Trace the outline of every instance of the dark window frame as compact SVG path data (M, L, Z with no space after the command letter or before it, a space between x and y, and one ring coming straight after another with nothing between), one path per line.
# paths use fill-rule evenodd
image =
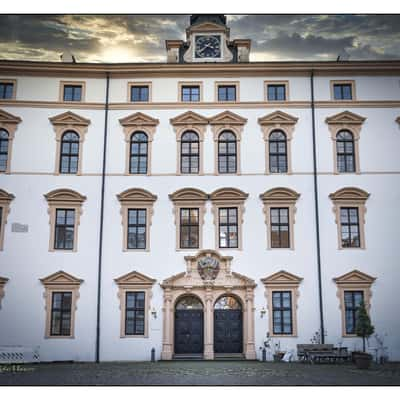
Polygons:
M133 102L149 102L150 100L150 89L149 85L145 84L130 85L130 101ZM135 99L134 93L137 89L137 98Z
M361 295L361 301L365 300L364 299L364 291L360 290L344 290L343 294L344 298L343 297L344 305L344 310L345 316L344 314L345 324L345 330L346 334L350 334L351 335L355 334L355 332L357 316L359 305L357 307L355 300L356 295L362 294ZM352 319L353 329L350 329L347 322L348 322L348 317L347 319L348 314L350 314ZM346 302L346 294L349 294L351 297L351 306L349 307L347 306L348 302Z
M218 165L218 174L236 174L238 167L238 149L237 138L234 132L229 130L225 130L219 134L217 146L218 146L218 155L217 159ZM234 169L230 169L229 162L230 157L234 157L235 164ZM221 139L225 133L231 134L235 139ZM229 150L231 142L235 144L234 149L234 153ZM224 149L224 152L221 152L221 145ZM225 167L221 168L222 164Z
M5 160L5 166L3 170L0 165L0 172L6 172L8 168L9 158L10 135L6 129L1 128L0 131L0 160ZM6 150L3 150L3 147L6 147ZM6 135L8 137L3 137ZM3 144L6 143L6 145Z
M293 335L293 319L292 296L292 292L287 290L280 291L272 291L272 315L273 335ZM284 312L289 310L290 314L290 332L284 332ZM275 313L279 313L280 317L280 332L276 332L277 325L275 322ZM290 307L283 307L283 298L284 294L289 294L289 301ZM274 296L275 294L279 294L280 305L279 307L275 305Z
M239 207L219 207L218 210L218 242L219 248L239 248ZM231 245L231 241L230 234L233 227L236 227L236 246ZM221 227L226 227L226 246L222 246L221 243L222 238L221 237ZM226 215L227 221L221 224L221 211L226 209ZM231 210L235 210L236 214L233 222L230 221L230 217L229 212Z
M148 173L148 150L149 143L148 136L145 132L141 131L136 131L131 134L130 140L129 169L129 173L132 174L144 175ZM145 159L146 161L144 170L141 169L141 159ZM135 140L135 136L139 138L139 135L144 135L146 139L144 140ZM137 167L135 170L133 167L133 159L137 158ZM133 152L133 145L137 144L138 148L136 153ZM145 153L140 152L145 147Z
M146 250L147 246L147 219L148 217L146 208L128 208L127 213L127 241L126 245L128 250ZM139 228L144 228L144 246L142 247L139 246L138 243ZM130 235L131 233L136 235L134 241L136 244L136 246L130 247ZM130 223L130 216L131 212L136 214L136 224ZM144 216L145 220L144 223L139 223L139 214L144 210ZM134 232L130 232L130 228L134 230Z
M219 84L217 87L217 98L219 102L235 102L237 99L237 85L231 84ZM233 97L234 98L229 98L229 91L233 89L234 90Z
M146 328L146 315L145 311L146 303L146 291L125 291L125 325L124 334L127 336L144 336ZM134 312L133 323L133 331L128 333L128 312ZM137 313L142 313L143 317L143 331L138 331L137 326ZM139 294L143 294L143 307L137 307L137 298ZM135 298L133 307L128 307L128 296L132 296Z
M336 146L337 168L338 173L352 173L356 172L355 153L355 145L354 136L352 132L348 130L340 130L336 135ZM349 134L352 138L345 138L343 134ZM349 168L348 160L352 160ZM343 145L343 151L339 148Z
M63 87L63 101L68 102L81 102L83 97L83 85L81 84L64 84ZM71 94L70 99L66 98L67 97L66 89L71 90ZM79 97L78 95L79 92Z
M0 100L4 100L13 99L14 95L14 82L0 82ZM11 89L11 94L10 91L10 87Z
M353 100L353 84L351 83L333 83L333 99L336 100ZM349 89L350 97L348 98L344 98L347 97L346 92L345 94L345 89ZM337 93L337 88L339 92L339 93ZM337 94L339 95L338 97Z
M72 328L72 303L73 295L72 291L52 291L51 304L50 332L50 336L71 336ZM56 312L60 312L60 320L59 331L55 332L53 328L54 317ZM69 314L69 328L68 333L65 333L63 323L66 320L63 318L65 314ZM60 307L55 308L54 305L55 296L57 296L60 295L61 297L60 303ZM69 309L64 307L64 299L68 293L70 298Z
M186 84L181 86L181 101L184 102L200 102L201 98L201 87L200 85L190 84ZM186 94L185 91L189 91Z
M185 249L199 249L200 236L199 238L200 230L199 222L200 214L200 209L191 207L182 207L179 211L180 230L179 233L179 242L180 248ZM185 246L184 243L185 241L183 231L183 227L188 229L187 237L186 241L189 243L191 242L190 238L192 233L195 233L197 237L197 241L196 245L190 246L191 245ZM182 215L185 210L189 212L188 222L185 223ZM192 222L192 213L198 214L194 216L196 218L197 222Z
M54 250L74 250L75 231L76 227L75 228L76 218L76 210L72 208L55 208L55 215L54 238ZM68 228L72 228L72 245L69 247L66 246L66 233ZM63 238L63 245L59 246L58 240L60 233L64 229ZM58 220L59 216L58 215L59 212L64 212L64 223L59 223ZM73 212L73 223L67 223L68 212Z
M267 86L267 100L270 101L285 101L287 100L286 85L287 84L275 83L268 83ZM279 98L281 97L278 92L278 90L283 88L283 98ZM274 90L271 93L270 88Z
M181 137L180 146L180 174L199 174L200 168L200 141L199 136L196 132L187 130L183 133ZM184 164L183 162L184 158L188 158L188 169L184 171ZM196 135L196 140L186 139L185 136L189 137L189 135ZM188 148L188 151L183 150L186 144ZM193 148L197 146L197 153ZM194 161L194 160L197 160L197 167Z
M341 248L360 248L361 246L360 226L359 211L359 207L343 207L341 206L339 211L340 215L340 232ZM357 230L358 239L353 246L352 234L355 230L354 227L357 227L356 232ZM347 227L347 230L349 234L349 239L346 240L343 235L343 227ZM357 222L351 222L351 211L356 211L356 216ZM346 211L346 219L343 218L342 211Z
M287 137L285 133L281 130L273 130L269 135L269 146L268 144L269 150L269 173L288 173L288 159L287 148L288 150L287 141ZM272 137L274 133L280 133L284 138L277 139ZM280 144L284 143L284 152L280 152ZM281 163L279 162L283 159L284 161L284 166L281 170ZM276 149L274 152L273 148L275 144Z
M271 248L284 248L291 249L290 236L290 211L289 207L270 207L270 230L271 244ZM279 237L279 246L274 246L274 241L272 236L273 234L273 226L278 228L277 232ZM272 222L272 213L274 210L278 210L278 222ZM286 210L287 214L287 222L281 222L282 216L282 210ZM287 232L287 246L283 246L282 242L284 241L283 236L282 238L284 232ZM282 227L287 227L287 231L283 230Z
M80 153L79 155L80 145L80 137L78 133L72 130L68 130L63 133L61 140L60 154L59 169L59 174L77 174L79 171L79 159ZM76 169L73 169L71 165L71 161L76 158ZM76 139L65 139L68 134L74 134ZM63 170L63 161L67 159L67 166L66 170ZM77 151L75 154L72 150L73 145L76 145ZM64 145L68 145L68 149L66 152L64 149Z

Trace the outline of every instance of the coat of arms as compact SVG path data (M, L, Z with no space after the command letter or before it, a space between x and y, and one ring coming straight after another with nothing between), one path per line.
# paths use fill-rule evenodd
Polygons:
M219 270L219 261L216 259L210 256L206 256L198 260L198 271L200 275L203 280L213 280L217 277Z

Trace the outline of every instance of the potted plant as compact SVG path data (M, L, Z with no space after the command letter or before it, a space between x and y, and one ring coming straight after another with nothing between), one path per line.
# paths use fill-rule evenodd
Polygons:
M366 309L364 302L360 302L357 315L356 322L355 332L357 336L363 338L363 351L352 355L357 367L361 369L366 369L370 367L372 359L371 355L365 351L366 347L365 345L366 339L374 333L374 327L371 323L371 321Z

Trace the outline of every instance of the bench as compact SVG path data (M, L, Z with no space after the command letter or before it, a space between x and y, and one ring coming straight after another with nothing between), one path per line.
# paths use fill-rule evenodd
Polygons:
M297 344L297 353L299 360L314 363L318 362L318 363L326 361L331 363L342 362L349 360L350 356L346 348L336 348L331 344Z

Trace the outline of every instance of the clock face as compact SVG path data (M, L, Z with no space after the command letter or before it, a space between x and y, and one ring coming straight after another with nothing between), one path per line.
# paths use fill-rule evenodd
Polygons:
M195 58L221 58L221 37L218 35L198 35L195 39Z

